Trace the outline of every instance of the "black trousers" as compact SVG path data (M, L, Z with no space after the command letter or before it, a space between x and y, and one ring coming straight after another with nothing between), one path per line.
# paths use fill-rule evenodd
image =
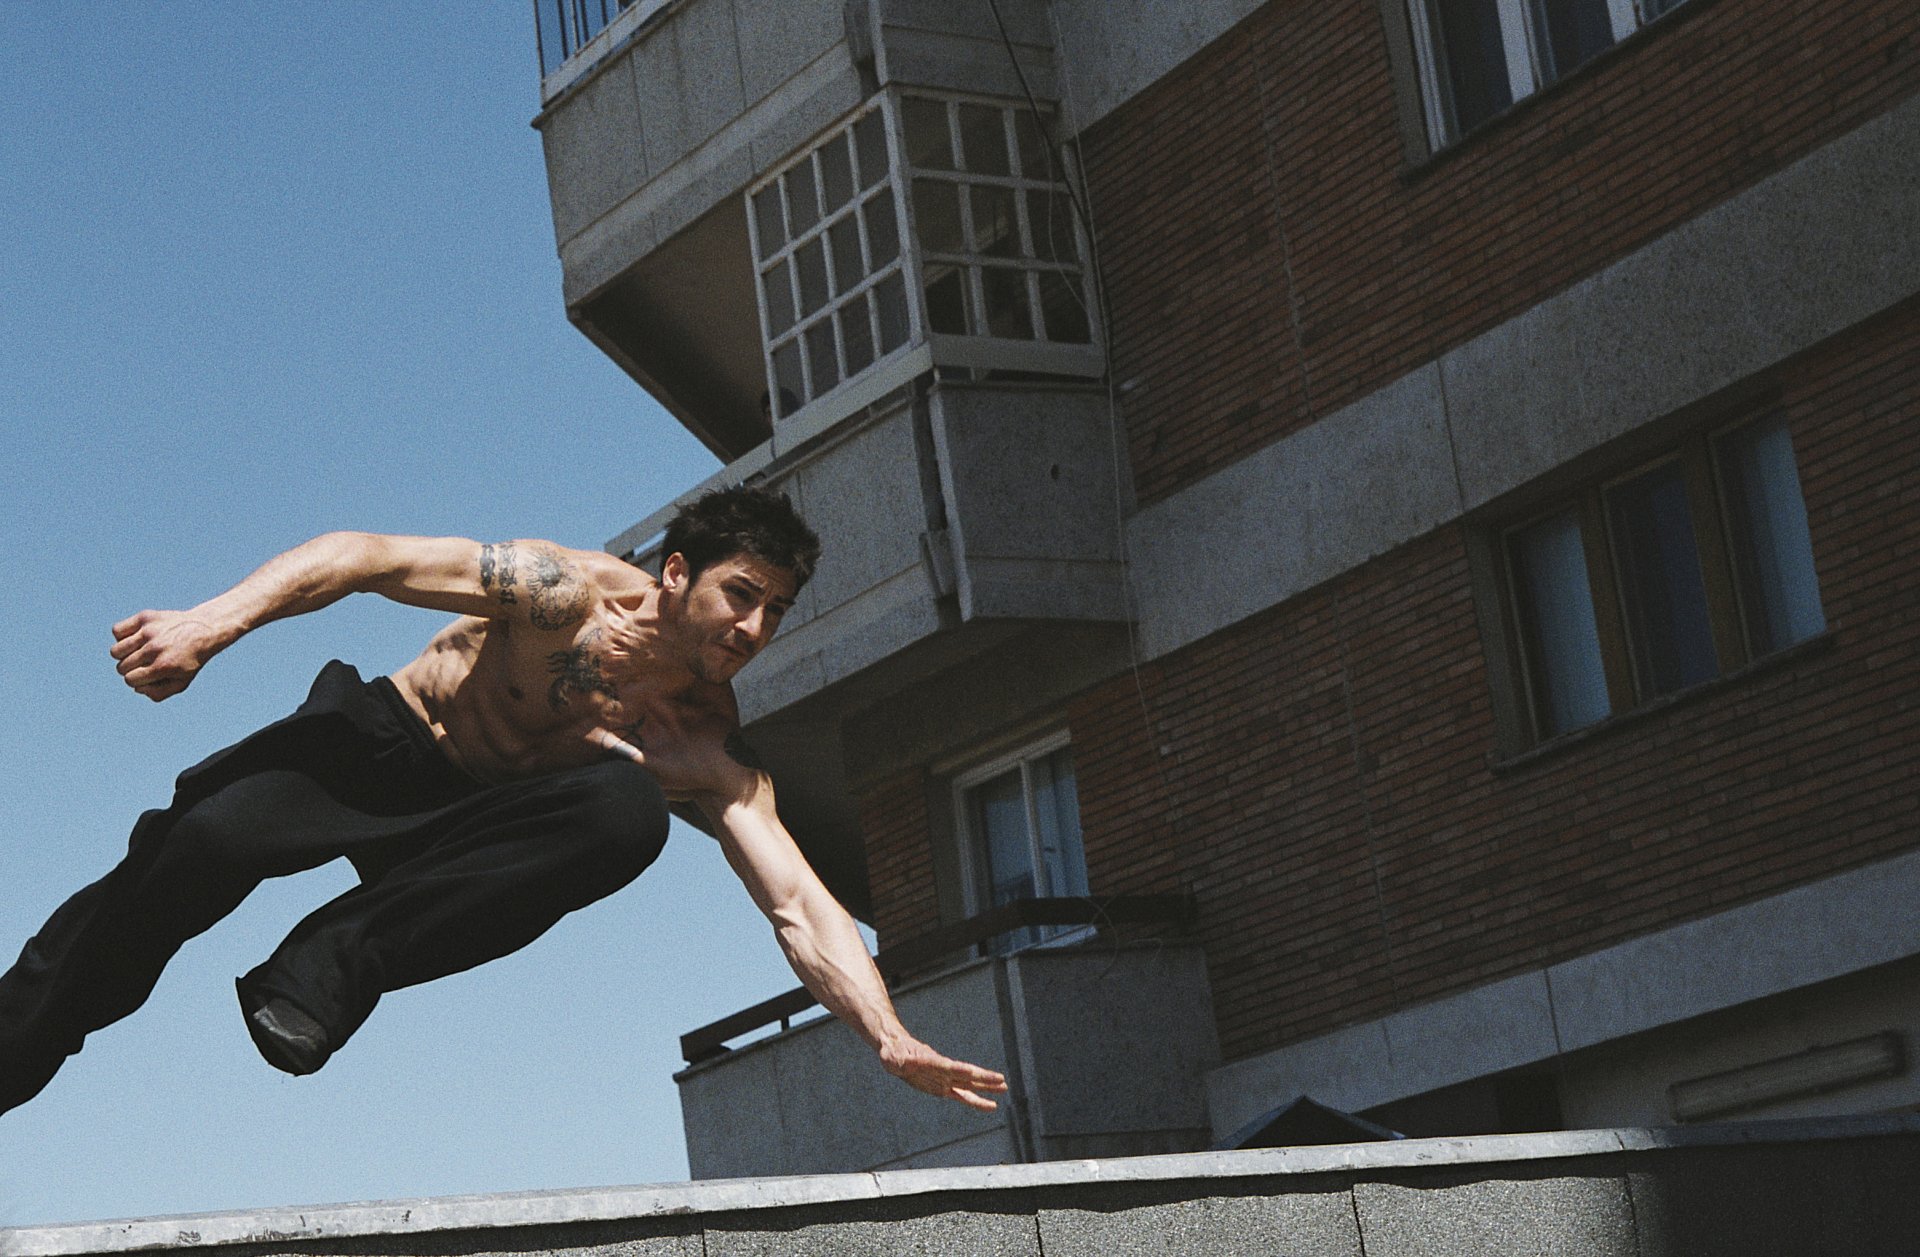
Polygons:
M298 711L181 774L171 806L141 815L121 864L60 906L0 981L0 1112L38 1094L87 1035L140 1007L179 947L232 911L264 879L306 870L345 855L360 873L360 884L303 919L267 960L237 981L244 1013L280 996L317 1020L336 1049L360 1027L383 993L468 969L527 945L564 915L624 887L657 858L668 833L667 803L650 774L618 759L495 786L480 784L451 765L387 678L366 681L338 660L324 667Z

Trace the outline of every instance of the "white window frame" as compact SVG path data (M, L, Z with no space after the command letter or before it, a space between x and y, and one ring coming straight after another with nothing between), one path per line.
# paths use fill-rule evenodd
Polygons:
M1048 876L1045 854L1040 847L1040 828L1035 810L1031 765L1073 745L1068 730L1060 730L980 763L952 778L952 798L965 916L972 917L991 909L983 852L984 835L976 833L968 794L971 790L1018 767L1021 773L1023 801L1025 806L1030 859L1036 876L1035 897L1053 897L1059 893L1056 888L1037 884ZM1084 929L1069 930L1066 939L1082 937ZM1083 833L1080 853L1083 864L1085 856ZM1078 764L1075 768L1076 791L1078 783Z

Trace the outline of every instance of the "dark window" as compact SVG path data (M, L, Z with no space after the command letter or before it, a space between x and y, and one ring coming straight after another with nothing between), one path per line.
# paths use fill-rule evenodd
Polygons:
M1783 419L1773 417L1698 439L1623 477L1595 486L1503 533L1501 547L1506 609L1532 740L1543 741L1713 678L1814 636L1825 628L1806 515L1789 433Z

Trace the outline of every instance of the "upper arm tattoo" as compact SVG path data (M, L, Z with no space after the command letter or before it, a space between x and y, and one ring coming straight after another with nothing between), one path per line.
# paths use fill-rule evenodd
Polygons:
M739 764L757 771L765 771L767 765L746 741L740 731L734 730L727 735L723 744L726 753Z
M530 596L529 617L534 626L547 631L572 627L584 619L591 594L576 564L551 547L535 547L524 555L513 542L481 545L479 580L483 590L493 593L501 607L518 605L522 578L521 559L525 558L524 584Z
M517 583L516 564L518 555L516 547L510 542L498 544L483 544L481 548L480 569L480 582L484 591L495 592L500 605L507 606L518 602L514 588Z
M576 565L555 550L540 547L531 553L528 581L532 602L530 616L534 625L542 629L561 629L577 624L584 618L590 598L590 592Z

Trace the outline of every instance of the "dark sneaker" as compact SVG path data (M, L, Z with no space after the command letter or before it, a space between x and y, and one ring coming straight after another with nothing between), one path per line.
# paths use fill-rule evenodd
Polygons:
M274 997L248 1015L247 1024L250 1035L264 1059L275 1068L292 1075L307 1075L318 1071L330 1056L331 1048L324 1030L315 1020L283 998Z

